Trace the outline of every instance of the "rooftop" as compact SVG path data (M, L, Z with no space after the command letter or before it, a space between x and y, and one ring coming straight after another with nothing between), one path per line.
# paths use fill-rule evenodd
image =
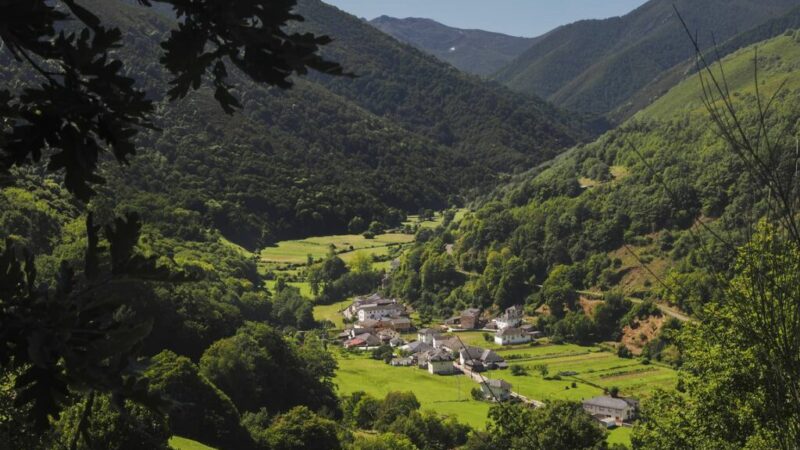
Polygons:
M620 397L600 396L583 401L583 405L588 405L601 407L615 409L624 409L638 406L638 402L633 399Z

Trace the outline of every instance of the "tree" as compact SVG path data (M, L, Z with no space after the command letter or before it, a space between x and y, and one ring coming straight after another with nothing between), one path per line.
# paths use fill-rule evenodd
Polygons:
M129 401L117 406L108 395L98 395L91 398L91 419L87 420L86 430L79 430L82 415L86 413L82 402L76 404L66 410L55 426L59 441L64 448L76 443L78 449L90 449L101 448L111 450L124 450L138 448L145 448L157 450L165 450L169 448L167 441L172 434L169 429L165 417L147 408Z
M530 409L521 405L512 405L494 406L489 413L490 421L487 431L488 436L480 436L490 440L494 448L508 448L518 450L564 450L595 449L605 448L605 433L583 409L580 403L555 401L542 408Z
M73 0L5 1L0 8L0 39L4 48L37 79L12 91L0 90L0 177L10 177L12 167L39 163L45 154L48 159L47 170L62 177L67 190L83 203L88 202L103 179L96 173L103 153L109 152L123 165L135 151L134 138L139 130L153 127L150 118L155 105L143 90L136 89L134 79L126 76L123 62L119 59L122 34L119 29L106 27L95 13ZM87 242L83 283L65 261L52 293L37 284L32 255L20 260L9 240L0 261L0 281L0 321L5 324L0 345L0 367L24 372L16 378L18 406L30 405L31 421L42 428L65 407L68 389L106 392L137 399L139 394L130 390L136 375L127 364L138 343L148 334L151 322L130 312L123 300L143 278L155 278L154 261L133 254L141 224L133 215L105 229L110 246L110 275L100 271L98 229L87 216ZM179 0L141 0L138 4L149 7L156 3L172 7L177 18L176 27L163 42L164 55L161 62L173 78L167 95L174 101L209 81L224 112L231 113L240 106L227 77L229 64L258 83L286 88L291 86L290 77L312 69L336 75L344 74L341 67L320 57L317 52L330 38L284 31L289 24L303 19L293 12L294 0L277 3L267 0L240 2L231 10L225 1L207 0L189 7ZM219 8L226 8L227 14L218 14Z
M240 419L239 413L229 397L209 381L189 359L168 351L164 351L153 358L152 363L145 373L150 393L171 403L167 411L169 428L172 433L212 445L225 448L234 448L247 445L249 441L246 431L239 425Z
M299 356L299 352L274 329L264 324L248 322L238 330L234 336L217 341L209 347L200 359L201 372L232 399L240 411L257 411L263 407L272 414L286 411L295 405L305 405L314 409L327 408L334 412L338 410L337 401L329 381L329 372L313 373L312 369L320 367L316 364L305 365Z
M276 417L273 422L260 439L268 444L267 448L274 450L336 450L342 447L337 435L338 425L333 421L319 416L304 406L298 406Z
M124 65L115 49L123 43L119 28L107 28L91 10L71 0L59 1L57 5L41 0L4 4L0 22L0 38L18 62L25 64L40 77L41 87L32 82L25 94L14 94L7 90L0 91L0 116L8 125L0 135L4 156L1 170L38 161L43 153L51 155L49 169L54 172L63 169L66 189L86 202L94 192L91 186L103 181L95 174L100 153L110 149L117 160L124 164L135 151L133 139L139 129L150 127L149 116L153 111L153 102L140 90L134 89L134 79L123 76ZM173 77L168 95L172 101L183 97L207 81L215 88L215 98L225 112L230 113L241 106L228 81L229 64L257 82L285 88L291 87L290 76L313 69L332 74L343 74L341 67L325 60L317 54L319 47L331 41L326 36L284 32L286 25L303 19L292 12L296 1L288 0L276 5L266 0L247 1L227 14L217 14L222 3L217 0L204 0L204 7L188 8L179 0L143 0L142 5L160 4L172 7L179 20L176 27L162 43L165 53L160 61ZM44 60L53 62L45 70ZM68 25L72 31L60 33Z
M352 450L415 450L419 449L407 437L394 433L383 433L376 436L372 436L366 435L362 436L358 436L349 448Z
M358 234L364 232L366 229L366 223L363 218L359 216L354 216L348 224L348 231L352 234Z
M407 416L413 411L417 411L421 406L415 395L411 392L390 392L381 403L377 413L375 428L379 430L386 430L398 417Z
M786 336L794 335L796 312L799 308L797 290L800 285L800 252L796 245L774 227L762 222L750 242L741 248L734 271L735 275L724 293L727 302L720 304L713 302L705 307L702 323L684 327L679 339L683 352L683 383L685 395L661 392L643 406L641 426L636 429L633 438L634 443L641 448L794 448L797 441L792 437L798 426L800 415L793 392L797 387L798 374L793 369L800 358L794 339L785 340Z
M355 273L362 273L371 272L373 263L372 255L364 252L356 252L352 259L350 261L350 270Z

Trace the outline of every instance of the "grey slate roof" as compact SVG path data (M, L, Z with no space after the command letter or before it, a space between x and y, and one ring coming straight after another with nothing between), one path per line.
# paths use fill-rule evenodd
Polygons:
M427 360L436 362L443 361L453 361L453 357L451 353L442 349L435 349L427 352Z
M631 407L637 407L639 403L635 400L626 398L617 398L609 396L599 396L583 401L583 405L588 405L621 410Z

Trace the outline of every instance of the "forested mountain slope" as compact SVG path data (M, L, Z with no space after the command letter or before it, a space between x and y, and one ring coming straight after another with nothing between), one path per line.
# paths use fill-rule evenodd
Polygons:
M577 111L604 114L626 104L631 96L666 70L692 56L693 49L673 9L673 4L685 19L690 29L697 32L701 45L705 48L716 42L723 42L768 20L782 15L798 4L796 0L681 0L676 2L667 0L651 0L627 15L610 19L580 21L557 29L549 33L494 77L517 91L536 94L564 108Z
M145 219L162 223L168 235L193 240L203 229L217 229L233 241L254 249L282 238L343 232L352 218L398 224L404 213L424 208L442 208L467 190L494 184L499 174L544 161L583 135L575 123L542 101L523 99L505 89L469 77L335 9L314 1L301 6L310 27L325 24L325 31L338 40L329 53L360 78L335 80L320 76L296 80L296 86L289 91L260 87L234 74L244 109L232 116L223 115L209 90L201 90L180 101L159 106L156 122L161 130L144 133L138 142L142 150L128 170L118 170L111 164L105 169L114 203L142 212ZM162 98L168 79L156 61L161 52L157 42L169 28L169 16L125 2L87 1L106 21L123 29L134 77L156 98ZM14 64L3 64L2 76L14 86L27 76Z
M564 147L585 135L575 131L581 125L573 115L564 114L542 100L527 96L521 96L507 89L465 74L427 54L400 42L358 19L318 0L301 0L298 10L306 19L303 27L314 32L334 36L336 41L322 49L325 56L338 62L358 75L356 79L333 78L321 75L313 78L329 89L377 115L442 144L456 149L471 160L494 171L508 172L546 160L558 153L555 149Z
M612 121L620 122L648 106L683 80L695 73L697 68L696 59L693 57L678 64L661 74L654 80L643 87L623 105L607 115ZM787 30L800 28L800 6L792 9L784 15L767 21L754 28L739 34L724 42L706 51L704 56L708 62L713 62L745 47L773 38L782 34Z
M420 18L395 18L387 16L381 16L370 21L371 25L403 42L410 44L451 64L462 71L481 76L490 76L499 70L530 47L536 41L532 39L479 30L453 28L430 19Z
M620 289L630 296L672 303L687 312L696 314L712 296L709 267L726 274L734 255L730 246L720 244L704 227L708 226L730 243L741 244L747 237L747 227L764 215L763 187L753 183L739 159L729 152L702 106L700 84L694 76L671 91L651 107L589 145L576 147L546 167L517 177L514 182L497 189L460 223L427 238L428 242L417 246L406 258L392 286L393 292L415 300L417 309L432 314L445 314L469 305L503 308L525 299L531 310L546 304L551 312L564 307L575 311L577 299L568 293L586 290L598 292ZM800 92L800 33L790 32L759 45L759 90L768 99L786 81L767 119L770 129L793 137L797 132ZM734 53L722 61L731 92L746 130L753 133L757 117L753 75L754 46ZM794 153L793 141L783 151ZM445 244L454 244L452 253L445 251ZM598 334L595 338L604 339L611 336Z

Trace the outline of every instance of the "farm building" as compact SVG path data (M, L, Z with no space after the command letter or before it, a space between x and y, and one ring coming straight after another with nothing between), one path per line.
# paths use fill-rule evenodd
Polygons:
M414 341L402 346L401 349L412 354L423 353L433 349L431 345L421 341Z
M372 334L368 333L364 333L357 336L349 340L344 342L344 348L367 348L376 347L381 345L381 340L376 336Z
M480 325L480 310L476 308L470 308L461 312L460 314L447 319L444 323L451 328L468 329L477 329Z
M519 344L531 342L532 338L529 334L518 328L504 328L497 331L494 338L494 342L499 345L506 345Z
M626 422L636 418L638 411L639 404L637 400L629 398L605 396L601 396L583 401L583 409L594 416L607 417L611 417L618 421Z
M417 337L418 341L423 342L427 344L433 344L433 339L441 335L437 331L428 328L424 328L417 331Z
M430 351L425 355L426 357L428 371L432 374L452 374L456 372L456 370L453 364L454 358L450 352L443 349L435 349Z
M359 321L372 320L378 320L386 318L399 316L405 313L405 309L402 305L395 303L388 304L380 304L363 306L358 309L357 316Z
M459 364L463 367L470 370L475 371L498 369L506 369L508 366L504 359L498 354L492 350L485 349L470 346L463 348L459 351Z
M512 385L505 381L494 379L488 379L480 383L480 387L485 399L495 401L504 401L509 399L511 395L511 391Z
M463 329L474 329L479 328L479 324L480 310L476 308L470 308L462 311L460 318L460 327Z
M521 323L524 312L521 305L515 305L506 309L504 313L494 319L495 324L497 329L500 330L507 328L518 327Z
M344 317L349 320L357 319L359 310L368 306L384 306L386 305L397 304L397 300L384 298L378 294L374 294L364 297L357 297L350 306L347 307L343 312Z

